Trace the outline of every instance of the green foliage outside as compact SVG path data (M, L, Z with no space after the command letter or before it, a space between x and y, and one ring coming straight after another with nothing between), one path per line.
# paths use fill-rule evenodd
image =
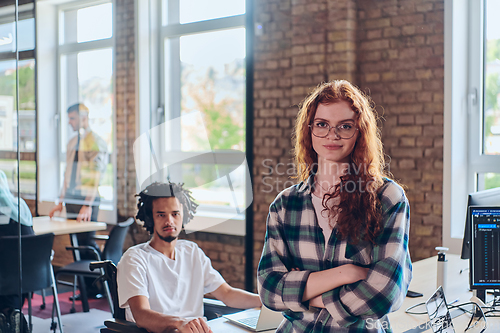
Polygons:
M500 187L500 175L499 173L495 173L493 174L489 174L485 177L484 184L485 189L490 189Z
M217 100L216 96L217 94L216 84L217 74L211 67L207 72L205 78L201 81L194 84L188 82L189 70L183 71L184 75L183 82L187 87L188 97L194 101L196 105L195 109L201 111L204 116L204 124L207 130L209 142L212 150L224 150L233 149L240 146L244 139L244 125L236 119L233 110L241 106L240 101L227 97ZM205 142L201 142L200 138L194 138L200 146L204 146ZM182 110L190 110L183 105Z
M24 110L35 110L35 79L33 63L31 61L27 64L19 66L19 99L20 105L19 109ZM6 71L0 77L0 95L15 97L16 82L16 71ZM16 100L14 97L14 109L17 109Z
M499 73L486 72L485 83L484 110L494 110L494 113L485 115L484 124L484 136L487 137L492 135L491 130L491 126L494 125L497 117L496 113L500 110L498 103L498 99L500 92L500 77ZM486 64L490 64L496 62L500 62L500 39L487 40Z
M183 68L181 82L183 87L182 110L187 113L196 110L201 112L203 116L203 125L206 129L211 150L227 150L231 149L244 150L245 123L244 118L245 111L244 102L244 94L240 97L242 81L238 81L245 76L243 63L235 63L232 71L224 73L222 80L213 68L209 68L201 80L194 78L195 73L188 68ZM218 165L203 165L183 164L183 181L189 187L216 188L217 184L211 182L219 178L219 174L223 173L226 166ZM229 96L221 97L219 87L220 82L231 83L235 91ZM206 142L201 138L194 135L191 138L198 147L206 147Z

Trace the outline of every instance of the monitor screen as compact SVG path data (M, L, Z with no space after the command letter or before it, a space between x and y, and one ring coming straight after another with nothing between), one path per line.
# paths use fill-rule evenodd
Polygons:
M471 247L470 270L470 289L500 289L500 206L470 206L468 215L471 222Z
M484 190L469 194L467 208L466 212L468 212L468 206L500 206L500 187L492 189ZM464 235L461 254L462 259L470 259L471 243L470 230L470 222L467 213L466 218L466 222L464 231Z

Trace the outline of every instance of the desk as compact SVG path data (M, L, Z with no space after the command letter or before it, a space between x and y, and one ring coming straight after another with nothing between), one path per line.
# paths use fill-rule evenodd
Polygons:
M437 256L413 263L413 278L409 288L410 290L423 293L424 297L414 298L406 298L403 304L399 310L388 315L394 332L406 332L410 333L427 332L433 332L430 328L425 330L425 324L429 319L427 315L410 315L405 313L405 309L413 305L424 302L434 293L437 288L436 284L437 278ZM447 289L444 296L449 304L458 298L457 304L468 302L472 296L472 292L469 291L469 264L468 260L463 260L457 255L448 254L447 277ZM470 318L469 315L461 315L453 319L456 333L463 332L467 325ZM486 332L497 332L500 325L500 318L488 318L488 328ZM411 311L418 312L426 312L425 306L419 306ZM411 329L420 325L421 328Z
M71 246L78 246L78 243L76 233L88 232L93 231L106 230L106 223L100 222L80 222L60 217L55 217L51 218L47 216L33 217L33 227L35 234L54 233L56 236L70 234ZM76 252L77 259L79 259L79 254Z
M410 290L421 292L425 296L417 298L405 298L404 302L399 310L388 315L394 332L399 333L405 332L409 333L432 332L430 328L427 330L418 328L412 329L418 326L424 328L427 321L429 320L427 315L410 315L405 313L405 309L415 304L425 302L434 293L437 288L436 284L437 278L437 256L413 263L413 278L410 286ZM457 304L468 302L472 296L472 292L469 291L469 279L468 260L461 260L459 256L448 254L447 257L448 261L447 274L448 275L447 284L446 298L449 303L459 298ZM214 332L241 333L250 331L232 324L223 318L218 318L207 322ZM453 319L456 333L463 332L467 325L470 318L468 315L461 315ZM486 332L498 332L500 325L500 318L488 318L488 328ZM426 312L425 306L421 306L412 310L415 312Z
M33 217L33 227L35 234L53 233L56 235L72 234L76 233L92 231L106 230L106 223L100 222L79 222L60 217L55 217L51 218L47 216L42 216L38 217Z

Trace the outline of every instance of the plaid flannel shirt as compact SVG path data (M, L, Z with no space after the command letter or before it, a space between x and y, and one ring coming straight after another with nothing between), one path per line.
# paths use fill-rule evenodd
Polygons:
M376 240L376 245L361 240L356 244L351 244L344 240L339 240L334 229L326 246L323 234L318 224L311 198L313 175L307 181L290 187L281 192L270 206L264 247L258 269L258 285L260 297L264 305L274 310L283 311L285 319L276 332L392 332L386 314L397 310L403 302L412 276L412 267L408 247L409 221L410 217L409 204L402 188L387 178L379 192L383 215L383 228ZM325 309L316 308L302 301L305 286L310 273L350 263L369 268L367 279L351 284L342 286L324 293L322 297ZM291 270L299 267L299 271Z

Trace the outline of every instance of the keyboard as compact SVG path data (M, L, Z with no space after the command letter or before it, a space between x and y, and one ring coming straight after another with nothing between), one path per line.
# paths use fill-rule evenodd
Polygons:
M255 329L257 325L258 319L260 317L257 316L253 317L244 318L237 320L237 321L243 324L254 328Z

